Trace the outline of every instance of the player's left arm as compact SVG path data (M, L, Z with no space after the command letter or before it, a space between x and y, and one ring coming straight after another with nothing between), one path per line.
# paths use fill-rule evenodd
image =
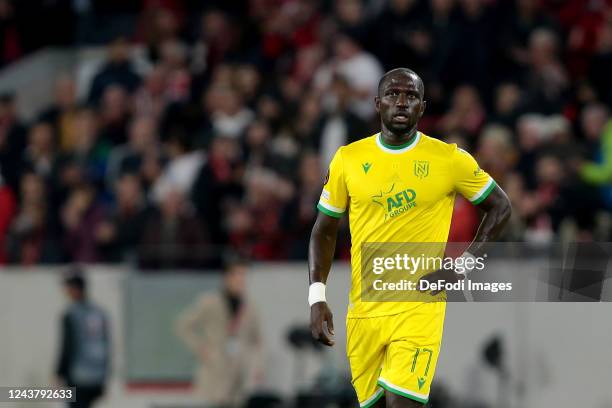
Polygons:
M483 247L486 243L495 240L503 230L511 215L511 204L506 194L491 176L485 170L481 169L473 156L460 148L456 148L453 153L452 160L452 173L455 191L483 211L484 215L473 241L469 246L465 253L472 256L482 256Z
M484 216L482 219L475 237L473 241L465 251L477 257L483 254L485 244L498 238L498 237L505 227L511 215L512 209L510 201L503 189L497 185L489 194L489 196L476 206L484 212Z
M457 148L453 153L453 160L452 172L455 191L460 194L484 212L484 216L481 221L475 237L461 257L475 258L483 255L487 243L496 239L503 230L511 215L511 204L506 194L490 175L480 168L474 158L469 153ZM425 275L422 279L432 282L439 280L444 280L448 282L455 282L464 278L464 274L459 274L452 270L441 269ZM432 291L433 296L440 291Z

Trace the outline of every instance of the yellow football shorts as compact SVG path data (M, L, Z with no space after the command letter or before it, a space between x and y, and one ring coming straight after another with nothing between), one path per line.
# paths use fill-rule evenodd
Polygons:
M425 404L429 397L431 383L434 376L442 338L446 302L421 303L410 311L394 315L366 318L347 318L347 353L351 369L353 383L361 407L371 407L383 396L385 390Z

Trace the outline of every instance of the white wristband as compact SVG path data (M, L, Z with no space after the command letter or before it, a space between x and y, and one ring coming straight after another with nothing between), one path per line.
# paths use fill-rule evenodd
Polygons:
M463 258L463 269L465 269L461 272L457 272L457 274L464 275L466 275L474 269L474 266L477 258L472 254L466 251L458 258ZM471 267L465 266L468 264L467 259L471 259L474 260L470 262L471 266Z
M321 302L326 302L325 291L325 284L321 282L315 282L310 285L309 290L308 300L310 307L316 303Z

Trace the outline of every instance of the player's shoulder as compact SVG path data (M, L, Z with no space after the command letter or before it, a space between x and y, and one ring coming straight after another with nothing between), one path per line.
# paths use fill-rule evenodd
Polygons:
M432 137L426 135L421 132L421 145L423 149L427 150L431 153L436 154L440 156L457 159L461 159L462 156L467 158L472 157L470 152L460 147L455 143L448 143L442 140Z
M353 157L358 156L364 153L371 152L371 150L376 144L375 138L377 134L369 136L340 147L339 149L344 159Z
M446 154L451 155L455 153L459 149L455 143L448 143L442 140L432 137L420 132L421 135L420 146L425 149L429 150L433 153L438 153L446 155Z

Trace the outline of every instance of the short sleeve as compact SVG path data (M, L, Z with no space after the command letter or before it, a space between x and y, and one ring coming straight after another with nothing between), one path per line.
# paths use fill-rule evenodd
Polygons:
M342 217L346 211L348 199L348 194L346 186L341 149L340 147L337 151L331 162L325 178L323 188L317 208L322 212L330 216L337 218Z
M469 153L462 149L457 148L454 153L453 163L454 185L454 189L473 204L477 205L484 201L488 196L496 187L496 183L488 173L481 169L475 159Z

